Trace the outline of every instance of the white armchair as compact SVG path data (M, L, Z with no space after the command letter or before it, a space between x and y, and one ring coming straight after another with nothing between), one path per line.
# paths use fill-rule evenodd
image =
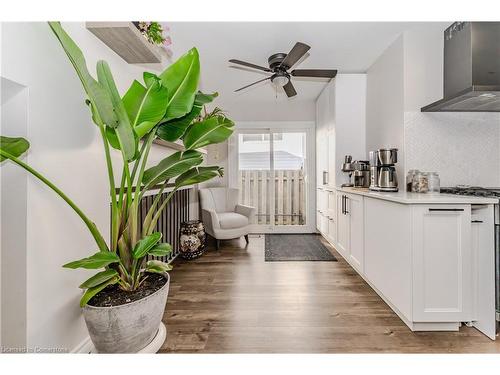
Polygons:
M220 187L214 188L204 188L199 190L202 218L207 233L216 239L216 248L219 249L220 245L220 240L232 239L244 236L247 243L250 224L255 214L255 208L249 206L238 204L239 189Z

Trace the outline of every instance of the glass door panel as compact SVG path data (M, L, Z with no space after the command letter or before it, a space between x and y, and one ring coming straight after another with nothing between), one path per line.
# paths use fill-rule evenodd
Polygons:
M272 214L271 210L272 204L271 183L272 185L271 172L271 151L270 132L264 132L258 133L248 132L248 133L238 133L238 181L240 192L240 203L251 206L256 207L256 215L253 224L262 225L269 225L271 222Z
M237 161L231 169L231 185L240 188L239 200L241 204L252 206L256 208L256 215L253 222L253 231L257 233L279 232L284 233L300 233L314 231L313 225L314 221L308 217L308 211L312 208L307 204L308 197L311 193L308 181L308 168L312 168L307 153L314 153L314 145L308 144L310 133L308 129L256 129L240 129L235 135L232 142L235 152L234 156Z
M281 226L298 226L307 224L306 185L306 141L307 139L306 132L273 132L271 136L273 140L271 146L272 152L271 164L274 178L274 225Z

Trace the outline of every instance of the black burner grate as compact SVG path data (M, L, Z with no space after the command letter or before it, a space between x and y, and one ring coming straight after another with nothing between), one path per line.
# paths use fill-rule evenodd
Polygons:
M489 197L500 197L500 188L488 188L469 186L458 186L454 187L444 187L440 189L441 193L449 194L462 195L472 196Z

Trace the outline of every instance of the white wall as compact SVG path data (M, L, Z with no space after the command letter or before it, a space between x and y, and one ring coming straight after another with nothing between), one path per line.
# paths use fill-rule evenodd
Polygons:
M109 237L109 209L108 186L102 147L97 130L90 117L82 87L62 48L46 23L3 23L1 44L2 54L2 76L25 86L29 96L27 136L31 143L31 148L26 158L29 164L41 171L71 197L100 228L105 239ZM96 250L96 246L86 228L74 212L51 191L29 175L27 186L26 256L27 260L27 346L52 347L72 350L88 336L78 303L81 293L77 287L92 271L62 269L61 264L89 255ZM84 23L62 23L64 27L85 53L90 71L95 72L95 64L98 59L107 59L113 72L119 91L123 94L134 78L141 79L143 68L128 64L84 28ZM156 146L152 153L151 163L171 153L168 149Z
M5 162L0 169L1 191L1 230L0 239L1 257L0 263L1 297L0 303L1 317L0 336L3 347L25 347L27 338L26 315L27 298L26 293L26 260L27 186L27 176L25 172L14 164ZM28 119L28 93L27 88L4 78L0 78L1 90L1 129L0 134L15 134L19 136L26 136Z
M400 149L398 157L398 178L401 189L404 185L407 170L414 169L439 172L441 179L441 186L452 186L458 184L467 184L489 186L500 186L500 113L421 113L420 108L443 97L443 32L450 23L420 23L406 31L384 52L368 70L367 119L367 151L384 146L394 146Z
M404 180L404 130L403 126L404 90L404 51L403 38L401 35L376 61L367 71L366 131L366 152L383 148L398 148L398 162L396 167L400 187Z
M442 186L453 186L461 184L491 187L500 187L500 113L423 113L414 111L405 113L405 133L406 163L407 169L417 169L425 171L435 171L439 173Z
M405 93L404 132L406 156L406 171L413 169L439 172L442 186L453 186L459 184L464 184L495 187L500 186L500 113L421 113L420 108L443 97L443 32L450 23L428 23L425 27L419 26L404 33L405 59Z

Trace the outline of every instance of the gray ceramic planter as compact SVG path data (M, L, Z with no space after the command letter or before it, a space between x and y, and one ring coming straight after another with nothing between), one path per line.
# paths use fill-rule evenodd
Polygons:
M163 316L169 289L169 274L163 274L167 281L163 287L154 293L140 300L114 307L95 307L87 305L83 308L84 318L92 341L96 349L100 353L134 353L138 352L149 344L155 336L159 328Z

